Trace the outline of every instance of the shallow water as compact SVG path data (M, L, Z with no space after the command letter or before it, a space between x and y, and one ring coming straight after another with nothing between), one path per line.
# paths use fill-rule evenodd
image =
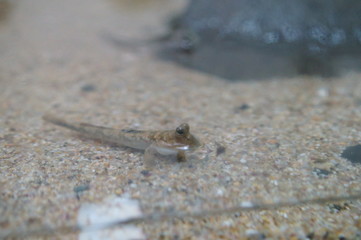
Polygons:
M80 210L89 205L104 209L104 202L121 209L117 203L131 202L137 213L141 209L143 215L155 213L177 214L226 208L260 202L271 203L296 199L311 199L330 196L345 196L360 193L361 166L339 156L346 147L359 144L361 111L360 100L361 85L359 72L355 72L325 80L318 77L271 77L266 81L243 81L231 82L162 60L157 57L160 43L151 41L167 33L167 21L186 5L177 1L141 1L137 6L128 1L85 0L69 1L23 0L11 3L8 13L0 25L0 117L0 222L1 234L19 234L46 226L57 228L78 223ZM229 213L200 219L194 217L136 224L138 234L150 239L193 239L237 239L254 235L272 238L295 236L299 238L310 236L335 238L341 236L352 238L360 234L360 200L345 201L330 204L308 205L271 210ZM91 140L43 122L40 117L49 112L71 121L81 121L108 127L140 129L172 129L184 122L189 122L192 131L205 145L192 155L187 163L164 162L150 171L144 171L143 152ZM77 239L79 234L62 234L62 238ZM42 230L39 235L56 234Z

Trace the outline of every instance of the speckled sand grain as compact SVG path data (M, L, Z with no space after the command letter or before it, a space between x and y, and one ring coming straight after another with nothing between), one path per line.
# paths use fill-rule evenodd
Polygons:
M246 201L260 201L271 202L284 199L347 195L361 191L361 165L353 164L339 156L345 147L361 143L361 74L350 72L339 78L324 80L317 78L270 79L265 81L231 82L187 69L168 62L161 61L155 57L155 44L145 42L166 32L165 20L184 5L176 1L140 1L139 5L131 5L130 1L100 0L80 0L76 6L70 1L23 0L14 2L6 19L0 22L0 203L0 231L21 230L46 225L54 227L76 223L78 209L85 203L98 203L110 196L126 196L139 201L144 214L168 211L194 211L230 207ZM341 236L353 239L361 234L361 201L346 201L336 205L306 206L280 209L276 211L259 211L199 219L174 220L167 222L138 225L149 239L239 239L255 234L263 235L268 238L293 239L311 237L319 239L327 235L331 239ZM197 157L184 164L164 163L160 169L154 169L148 174L143 174L143 153L90 140L42 121L42 115L49 112L72 121L82 121L110 127L149 129L172 129L182 122L189 122L192 131L206 145L196 153ZM78 234L56 236L63 239L76 239ZM225 153L216 156L217 146L225 146ZM318 174L320 169L325 170L326 175ZM117 44L109 39L121 39ZM242 104L246 104L250 107L242 110Z

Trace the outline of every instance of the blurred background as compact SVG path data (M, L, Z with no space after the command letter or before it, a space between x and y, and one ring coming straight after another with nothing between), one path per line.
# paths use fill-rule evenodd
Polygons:
M4 36L6 26L16 25L10 32L14 39L3 40L2 52L6 51L17 42L27 40L26 46L42 44L44 50L51 39L64 39L55 51L63 53L51 53L47 55L64 55L81 40L85 44L95 40L104 40L103 44L112 44L120 49L130 48L134 51L145 46L151 49L157 49L157 56L166 61L172 61L193 69L232 80L266 79L276 77L290 77L300 75L316 75L326 77L333 77L348 71L360 70L361 18L361 3L356 0L345 1L333 0L329 1L297 0L275 0L271 1L227 0L221 3L216 0L164 1L156 0L139 0L135 1L117 0L107 0L102 3L96 1L87 9L82 7L82 1L73 4L72 8L68 9L66 3L59 3L56 7L36 1L30 6L26 7L28 1L18 1L0 0L0 19ZM36 17L28 20L29 15ZM92 32L98 36L89 36ZM34 5L38 7L32 12Z

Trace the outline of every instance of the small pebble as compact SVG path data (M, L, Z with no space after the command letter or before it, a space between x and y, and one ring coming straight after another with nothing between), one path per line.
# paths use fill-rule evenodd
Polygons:
M86 191L90 189L90 186L87 184L83 185L75 186L73 189L73 191L77 194L78 194L84 191Z
M315 235L313 232L310 233L305 236L309 239L313 239Z
M349 205L346 203L342 204L329 204L328 206L331 213L337 213L343 210L345 210L349 209Z
M217 148L216 152L216 156L218 156L224 153L225 153L226 149L224 146L216 142Z
M246 110L250 108L250 105L249 105L245 103L241 105L236 108L236 112L242 111Z
M233 225L233 221L230 219L228 220L223 221L222 225L226 227L229 227Z
M252 208L253 207L253 203L252 202L244 201L246 202L241 202L240 207L247 208Z
M82 86L81 91L86 92L92 92L96 90L96 87L92 84L84 84L86 85Z
M141 173L143 176L147 177L151 176L151 175L150 171L146 170L142 170Z
M261 240L266 239L266 236L262 233L256 230L252 229L247 229L245 233L246 233L246 236L250 239L254 239Z
M319 177L320 178L328 178L326 177L333 172L330 171L325 169L315 168L313 169L313 173Z
M221 189L217 189L216 194L218 196L223 196L224 194L223 190Z
M323 98L328 96L329 94L329 92L327 88L319 88L317 91L318 96Z

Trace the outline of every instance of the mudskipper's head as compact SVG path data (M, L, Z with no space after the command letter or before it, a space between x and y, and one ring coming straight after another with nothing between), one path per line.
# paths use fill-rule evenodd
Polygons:
M175 138L178 146L176 147L180 150L193 150L197 148L201 145L197 138L193 136L190 132L190 128L188 124L187 123L183 123L177 127L175 131Z

